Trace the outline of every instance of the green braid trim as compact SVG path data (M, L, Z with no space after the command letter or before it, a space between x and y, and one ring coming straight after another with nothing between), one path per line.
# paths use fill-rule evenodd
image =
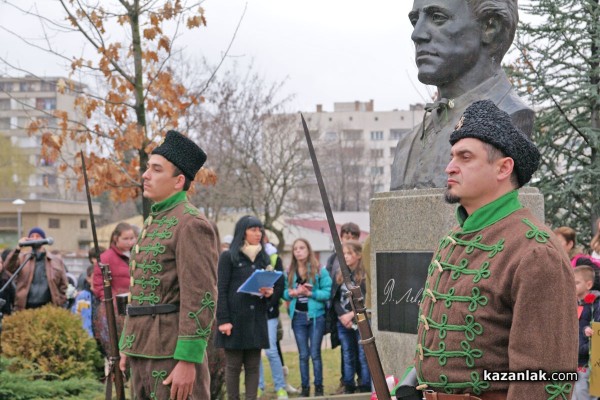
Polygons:
M137 263L135 268L139 268L143 270L143 273L147 273L148 269L149 270L154 274L155 274L163 270L163 268L161 264L157 263L156 259L151 261L152 262L146 263Z
M160 219L155 220L151 223L158 225L161 229L162 228L164 224L165 228L169 229L177 225L179 221L178 220L175 216L168 218L164 216Z
M571 393L572 387L572 383L562 382L552 382L544 387L548 395L549 395L548 400L560 399L564 400L568 400L568 394Z
M473 283L478 283L482 279L486 279L490 277L491 273L489 270L490 263L486 261L482 264L480 269L468 269L469 263L468 259L462 259L458 265L454 265L449 263L444 262L440 262L443 269L452 271L451 278L456 281L461 275L474 275L473 279Z
M126 349L131 349L135 340L135 334L130 334L132 335L128 335L124 336L124 339L121 346L121 350Z
M452 238L456 241L457 245L464 246L466 254L470 254L476 249L483 251L489 252L488 258L493 258L497 253L501 252L504 248L505 239L500 239L496 244L492 245L487 245L480 243L483 238L481 234L476 236L471 240L463 240L455 236Z
M477 287L473 287L471 291L471 296L462 296L454 295L455 291L455 288L450 288L447 294L438 292L434 290L432 292L437 300L444 300L445 308L450 308L453 302L466 302L470 303L468 308L470 312L475 312L479 306L484 306L488 304L488 299L486 296L482 295L480 289Z
M540 229L536 226L530 221L526 217L521 221L526 224L530 229L525 235L527 239L535 239L539 243L546 243L550 237L549 233Z
M196 216L200 215L200 212L194 207L188 204L185 204L184 206L185 210L184 210L183 214L189 214L193 216Z
M472 341L478 336L483 334L483 328L481 324L475 321L474 315L468 314L465 317L465 325L453 325L447 323L448 319L447 314L442 314L439 324L429 317L425 317L429 326L430 327L438 330L439 339L445 339L448 331L463 331L467 340Z
M195 333L201 338L206 340L210 337L212 323L214 316L215 302L213 298L212 293L206 292L202 300L200 309L196 312L188 312L188 318L194 320L197 328ZM210 320L208 324L203 328L198 316L205 310L208 310L210 314Z
M134 280L134 284L138 284L139 285L145 290L148 286L149 287L153 290L155 290L158 285L160 284L160 280L153 276L151 278L147 279L142 278L140 279Z
M163 370L159 371L155 370L153 370L151 374L155 381L154 384L154 389L150 394L150 399L154 400L158 400L156 393L159 382L159 380L162 385L162 381L164 381L167 377L167 371Z
M450 394L453 393L453 390L460 389L468 389L474 393L472 394L478 395L482 394L484 390L486 390L490 387L490 383L486 381L481 380L478 372L474 371L470 373L471 382L461 382L449 383L446 375L442 374L439 376L440 382L433 382L421 381L419 378L419 384L421 385L425 384L427 387L443 389L446 393Z
M163 254L166 250L166 246L160 243L156 243L153 245L139 247L139 251L141 252L143 251L147 253L152 253L154 257L158 256L159 254Z
M165 230L161 232L157 230L152 231L154 232L148 233L146 234L146 238L147 236L153 240L157 238L160 239L170 239L173 235L172 231Z
M432 350L423 346L423 352L424 356L433 357L438 357L439 366L445 366L449 358L457 358L464 357L466 365L472 368L475 364L475 359L482 358L483 353L480 349L472 348L469 342L463 340L460 343L462 350L446 350L446 346L444 342L439 342L438 346L439 350Z
M153 305L156 304L160 302L160 297L158 296L153 292L151 292L147 295L146 296L142 290L139 294L140 295L131 296L132 300L137 300L139 303L139 305L143 305L145 301L149 301L148 302Z

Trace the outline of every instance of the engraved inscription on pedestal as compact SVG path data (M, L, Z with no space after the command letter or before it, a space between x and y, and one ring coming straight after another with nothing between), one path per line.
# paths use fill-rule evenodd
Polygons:
M428 266L433 256L433 252L376 252L377 272L377 300L378 330L393 332L417 334L417 328L419 304L422 297L423 288L427 275Z

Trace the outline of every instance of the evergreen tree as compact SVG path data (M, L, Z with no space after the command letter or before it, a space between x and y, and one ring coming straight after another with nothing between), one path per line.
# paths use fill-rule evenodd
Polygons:
M578 232L581 244L588 245L591 233L591 226L600 214L600 123L599 82L600 8L598 0L532 0L522 6L521 11L527 14L517 31L515 43L518 54L517 61L506 69L523 96L528 96L536 112L536 119L533 138L542 153L542 163L533 184L541 190L545 199L545 211L547 222L553 226L570 226Z

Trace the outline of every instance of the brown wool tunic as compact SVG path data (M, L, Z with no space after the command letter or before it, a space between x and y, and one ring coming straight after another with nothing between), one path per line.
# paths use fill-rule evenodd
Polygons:
M549 373L559 371L575 371L577 367L577 338L578 333L574 279L567 257L551 231L540 222L526 209L521 208L515 191L476 211L441 240L428 271L428 277L421 306L415 362L419 383L436 392L480 394L487 391L508 390L508 399L548 400L558 393L570 398L570 382L497 382L484 380L484 372L542 370Z
M120 350L129 356L148 359L172 359L200 363L204 361L205 350L213 321L216 296L216 279L217 249L216 236L209 222L198 210L187 201L185 191L152 206L151 215L147 218L137 243L132 250L130 265L131 283L130 292L131 306L145 306L159 304L178 304L179 312L164 314L127 317L120 341ZM209 377L197 377L197 381L203 379L209 382Z

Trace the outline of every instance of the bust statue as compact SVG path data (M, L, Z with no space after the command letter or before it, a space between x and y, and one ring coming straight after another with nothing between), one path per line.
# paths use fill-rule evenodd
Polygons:
M518 0L414 0L409 18L414 28L411 37L415 45L415 59L418 69L418 78L422 83L437 86L437 98L435 102L426 105L423 123L401 138L397 145L391 172L391 190L419 188L446 188L446 178L445 170L450 154L449 136L465 109L474 101L488 99L510 115L513 122L523 133L530 137L533 128L534 112L519 98L501 67L501 61L513 41L518 21Z

